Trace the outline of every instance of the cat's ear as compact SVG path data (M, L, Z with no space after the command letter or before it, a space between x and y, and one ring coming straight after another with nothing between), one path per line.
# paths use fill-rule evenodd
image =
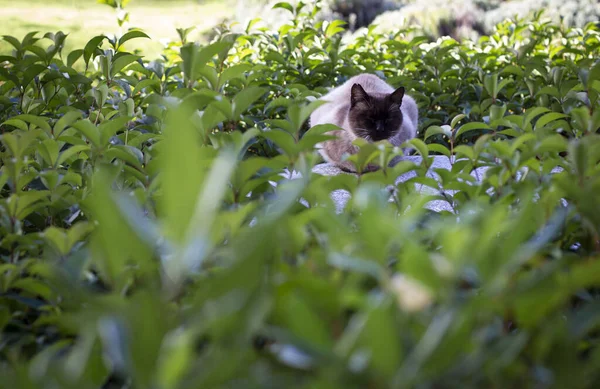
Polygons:
M403 98L405 91L404 87L400 87L394 91L390 96L390 100L392 104L396 104L401 107Z
M351 106L353 107L358 103L362 101L366 101L365 102L369 100L369 96L360 84L355 84L352 86L351 93Z

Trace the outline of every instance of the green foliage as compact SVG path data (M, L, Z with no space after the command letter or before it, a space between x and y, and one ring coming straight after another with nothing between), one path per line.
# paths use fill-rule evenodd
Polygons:
M0 370L3 388L279 388L530 387L591 388L599 381L600 191L600 33L594 25L568 30L540 20L503 22L491 36L461 43L446 37L433 42L408 30L386 35L371 30L346 45L341 42L341 23L315 22L316 7L280 5L294 20L273 32L250 23L242 34L221 29L212 43L203 47L185 39L189 30L179 30L181 41L170 43L159 60L148 61L124 50L122 43L146 38L143 32L133 29L118 37L97 36L81 49L63 53L64 33L30 34L22 39L3 37L15 50L0 59ZM326 177L310 173L319 158L313 146L325 140L329 125L309 129L306 121L323 92L360 72L377 73L416 98L420 108L419 138L409 142L423 162L404 161L374 173ZM361 152L352 158L361 171L371 162L386 163L399 153L388 145L359 142ZM449 157L453 169L437 171L437 181L426 174L434 156ZM330 191L348 189L353 200L338 214ZM455 212L432 213L424 206L431 200L448 201ZM425 197L414 184L433 186L438 194ZM471 174L477 168L487 168L479 182ZM396 176L411 172L408 181L395 185Z
M130 1L131 0L97 0L97 3L102 4L109 6L117 11L117 23L121 28L125 23L129 21L129 12L123 10Z
M542 12L555 23L566 28L575 27L583 28L587 23L594 23L600 26L600 10L597 0L469 0L450 2L439 0L408 0L402 5L379 14L373 21L381 31L391 31L403 26L418 25L426 33L436 37L449 35L457 39L462 39L466 38L475 39L481 35L487 35L493 33L495 26L506 19L518 17L523 18L533 17L535 13Z

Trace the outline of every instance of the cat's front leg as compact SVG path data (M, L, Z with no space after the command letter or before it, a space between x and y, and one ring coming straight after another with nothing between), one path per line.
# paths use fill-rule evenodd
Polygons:
M348 161L342 161L335 164L339 169L343 171L343 172L356 174L357 172L355 167L354 164Z
M367 164L367 166L363 169L363 173L372 172L374 172L380 169L380 167L379 165L371 164Z
M354 164L348 161L344 161L337 164L336 165L343 171L347 173L359 174L358 173L358 172L354 165ZM380 169L379 165L369 164L364 168L363 167L361 174L364 174L370 172L374 172Z

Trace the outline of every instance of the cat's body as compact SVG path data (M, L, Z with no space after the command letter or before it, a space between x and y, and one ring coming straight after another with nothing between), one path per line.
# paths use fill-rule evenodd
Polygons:
M361 74L350 79L321 98L327 102L312 113L309 125L314 126L321 124L334 124L343 129L330 133L336 136L335 140L327 141L320 145L319 151L326 161L330 162L347 171L354 171L353 165L347 161L342 161L344 154L355 154L359 149L351 143L360 136L369 141L377 141L386 139L395 146L399 146L404 142L415 137L418 120L418 110L415 100L411 97L404 94L404 88L395 89L377 76L370 74Z

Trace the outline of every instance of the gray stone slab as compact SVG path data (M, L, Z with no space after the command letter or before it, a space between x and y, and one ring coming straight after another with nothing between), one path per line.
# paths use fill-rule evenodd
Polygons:
M450 170L452 165L447 157L443 156L435 156L426 176L439 180L439 176L435 173L435 169L443 169ZM325 163L314 166L313 173L325 176L332 176L340 174L352 174L345 172L333 165L328 163ZM345 190L336 190L331 193L331 198L335 202L337 213L342 212L350 198L350 193ZM436 200L428 202L426 207L436 212L447 211L452 212L452 207L447 201L441 200ZM433 188L429 186L415 183L416 191L425 195L440 194L439 188ZM396 180L396 185L407 181L417 175L414 171L401 174ZM406 156L403 160L412 162L419 166L422 162L422 158L418 156ZM480 181L482 174L481 170L474 173Z
M448 157L444 156L433 156L432 163L425 175L439 181L440 177L436 172L436 169L452 170L452 165ZM341 189L332 191L331 196L336 205L336 209L338 213L342 212L350 198L350 192ZM333 165L328 163L325 163L314 166L313 173L325 176L332 176L340 174L352 174L345 172ZM433 211L438 212L446 211L455 212L449 202L445 200L434 200L427 203L425 207ZM424 195L434 195L441 194L441 188L436 188L418 183L414 183L416 191ZM399 176L395 182L398 185L418 175L415 171L410 171ZM471 172L476 181L482 180L488 167L480 167ZM412 162L417 165L422 164L422 157L418 156L406 156L403 160ZM444 190L443 193L451 200L456 191L450 190ZM560 172L561 168L555 168L552 173Z
M437 195L442 194L449 200L433 200L428 202L425 207L433 211L438 212L446 211L454 213L453 209L450 202L456 191L444 189L440 187L433 187L418 183L412 183L415 187L416 192L425 195ZM444 156L433 156L428 170L426 176L432 178L436 181L440 180L439 175L435 171L439 169L452 170L452 165L448 157ZM332 191L330 195L336 206L337 213L341 213L344 209L351 197L350 193L342 189ZM334 165L329 163L322 163L313 167L312 172L323 176L333 176L341 174L352 174L343 171ZM417 176L416 171L410 171L397 177L395 181L396 186L397 186ZM471 176L477 181L481 181L484 177L485 173L489 167L481 167L471 171ZM293 179L300 178L301 174L295 171L290 171L286 169L280 175L287 179ZM416 165L421 165L423 159L419 156L406 156L401 160L413 162ZM555 168L551 173L557 173L563 170L560 168ZM308 203L303 199L299 199L301 203L308 207ZM517 179L524 173L524 171L516 173ZM562 198L562 203L566 206L567 202ZM271 185L276 186L276 182L270 181Z

